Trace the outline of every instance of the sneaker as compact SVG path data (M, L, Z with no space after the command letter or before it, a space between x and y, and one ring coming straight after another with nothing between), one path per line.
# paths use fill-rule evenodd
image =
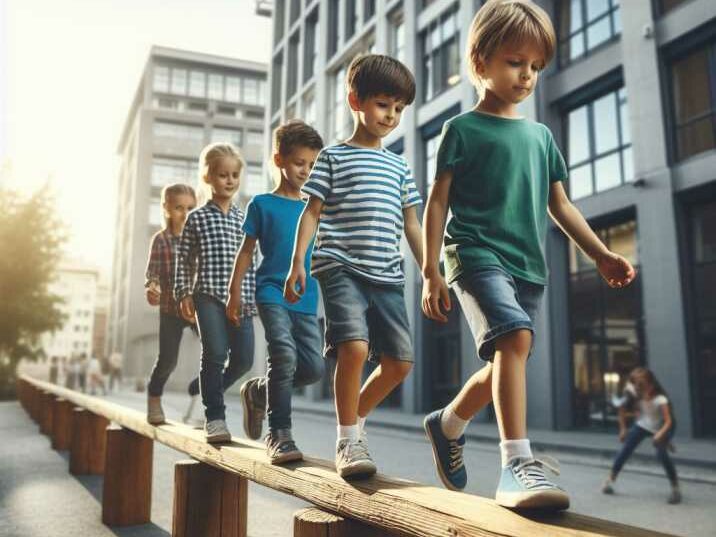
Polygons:
M155 425L159 425L165 423L166 421L165 417L161 403L161 397L149 396L147 402L148 400L147 413L147 420L149 424Z
M298 461L303 459L303 454L297 447L294 440L292 439L290 429L281 429L274 432L271 432L266 436L267 452L271 464L283 464L289 462Z
M339 440L337 450L335 462L338 475L343 478L353 477L354 478L369 477L376 473L377 469L368 451L367 443L364 439L353 441L344 438Z
M667 501L668 504L672 504L673 505L681 503L682 498L679 487L672 487L670 495Z
M603 494L613 494L614 492L613 483L612 479L608 478L607 478L603 484L601 490Z
M266 390L261 390L261 384L263 378L257 377L248 380L241 386L240 393L243 410L243 425L246 436L251 439L256 440L261 437L263 421L266 413Z
M231 434L228 429L225 420L221 419L207 421L205 428L206 434L206 439L208 443L219 443L231 441Z
M496 502L500 505L511 508L532 508L556 510L568 509L570 503L568 494L564 490L548 480L544 474L543 468L547 467L556 474L560 472L555 464L550 464L544 460L520 458L516 458L506 467L502 468L502 472L496 495Z
M465 436L461 435L458 439L449 439L444 435L441 425L441 421L443 410L437 410L426 416L423 423L425 431L431 444L434 461L439 477L446 488L458 491L465 488L467 480L467 473L463 461L463 449L465 442Z

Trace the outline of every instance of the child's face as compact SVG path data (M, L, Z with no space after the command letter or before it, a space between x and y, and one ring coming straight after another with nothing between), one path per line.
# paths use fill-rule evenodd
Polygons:
M485 62L478 65L478 71L486 88L494 93L504 102L518 104L528 97L534 90L540 72L545 66L544 52L538 44L533 42L528 42L518 45L507 44L501 47Z
M319 150L304 146L294 146L286 156L279 153L274 154L274 162L281 172L282 180L288 183L291 188L295 190L300 190L306 181L314 164L318 154Z
M230 157L221 157L213 169L204 177L204 181L211 186L213 197L221 199L231 199L239 189L240 183L241 164L236 158Z
M178 195L171 196L164 204L165 217L169 219L170 224L176 229L182 229L186 220L188 213L195 208L196 202L195 198L189 194L176 194Z
M376 96L372 96L360 101L354 93L349 94L349 102L353 111L357 112L360 123L374 136L379 138L383 138L391 132L399 125L403 111L406 105L402 99L382 94Z

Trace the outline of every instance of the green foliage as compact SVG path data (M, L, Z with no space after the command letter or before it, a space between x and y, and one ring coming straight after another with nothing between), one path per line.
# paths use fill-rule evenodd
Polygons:
M66 239L63 225L57 215L53 197L46 186L28 197L11 190L0 188L0 297L2 313L0 317L0 398L11 396L14 391L15 370L20 359L36 359L41 352L39 348L39 336L44 332L61 328L64 316L59 308L61 299L50 292L48 287L56 275L62 253L61 247Z

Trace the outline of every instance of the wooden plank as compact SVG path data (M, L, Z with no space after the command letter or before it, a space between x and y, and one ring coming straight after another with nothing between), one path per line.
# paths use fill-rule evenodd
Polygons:
M491 499L443 489L379 474L369 480L346 482L337 476L332 462L308 457L304 461L283 466L271 465L266 457L264 444L236 438L231 444L213 445L206 443L202 432L172 421L157 427L148 424L144 413L122 407L110 402L25 377L30 382L125 427L217 468L232 472L257 483L302 499L326 510L379 527L397 535L421 537L484 537L489 536L538 537L542 536L557 537L629 537L666 536L666 534L566 512L549 515L513 511L499 506Z

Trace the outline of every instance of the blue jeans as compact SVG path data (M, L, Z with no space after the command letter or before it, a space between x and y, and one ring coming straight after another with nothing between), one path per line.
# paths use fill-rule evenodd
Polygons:
M646 437L653 436L653 433L635 424L629 429L622 447L615 459L611 470L612 476L615 479L625 463L637 447ZM657 457L664 468L668 478L672 484L676 483L678 479L675 467L668 453L667 447L675 431L675 425L669 431L664 440L656 447Z
M225 419L225 409L223 392L250 369L253 363L254 347L254 332L251 317L243 317L240 327L233 326L226 317L224 304L214 297L203 294L195 294L194 299L197 320L202 346L202 352L199 382L207 421ZM229 364L225 368L228 353Z
M154 397L162 395L164 387L169 377L176 367L180 344L184 329L191 324L178 316L160 312L159 337L159 352L158 357L153 367L148 385L148 394Z
M321 379L324 371L324 365L321 354L321 336L316 316L292 311L279 304L259 304L258 309L265 332L268 349L267 385L268 415L269 429L274 430L291 428L291 398L293 389L311 384Z

